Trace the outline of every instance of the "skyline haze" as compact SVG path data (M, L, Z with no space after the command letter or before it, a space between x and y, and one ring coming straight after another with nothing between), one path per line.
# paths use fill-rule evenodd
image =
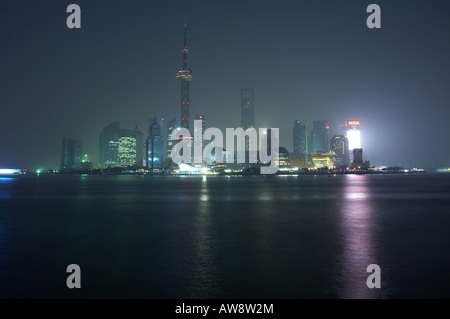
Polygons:
M77 30L66 28L66 7L70 2L48 1L44 3L27 1L3 5L0 14L0 40L3 44L0 53L1 116L0 167L27 168L59 168L62 138L82 138L84 152L98 164L98 138L102 129L115 121L120 121L122 127L132 129L137 125L142 132L148 132L148 120L156 116L169 120L175 116L180 123L180 84L175 75L182 62L184 15L188 16L189 66L196 72L191 87L191 118L203 113L208 119L207 127L240 127L241 88L254 88L255 127L280 128L280 145L293 152L292 120L299 120L310 128L314 120L327 120L330 126L329 137L343 134L342 127L345 121L354 119L361 121L361 137L364 159L375 165L382 165L432 168L450 166L450 149L447 145L450 92L448 88L450 81L450 45L446 39L450 24L445 14L448 4L437 0L431 5L424 1L376 1L382 9L382 29L366 28L366 7L373 2L352 0L337 3L329 0L311 3L302 1L251 1L219 3L200 1L188 4L181 1L159 2L136 1L132 3L75 1L81 8L82 28Z

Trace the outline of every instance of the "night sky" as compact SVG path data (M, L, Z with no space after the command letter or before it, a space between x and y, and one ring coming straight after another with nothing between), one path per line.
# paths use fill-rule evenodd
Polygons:
M191 89L191 119L198 114L207 115L206 127L240 127L240 88L254 88L256 127L280 127L280 145L292 151L292 132L293 120L305 121L311 129L313 120L329 120L331 136L341 134L343 121L351 119L360 119L364 158L376 165L398 165L428 168L450 166L449 128L450 110L450 7L448 0L420 1L343 0L287 1L157 1L43 0L2 2L0 9L0 167L19 168L59 168L62 137L81 137L85 151L96 165L98 161L98 136L103 127L116 120L120 120L122 128L134 128L136 124L148 136L148 120L156 115L168 119L180 116L180 83L175 76L182 63L183 28L184 14L188 14L189 65L194 73ZM368 29L366 8L371 2L380 5L382 12L382 29ZM66 8L72 2L81 6L82 29L68 29Z

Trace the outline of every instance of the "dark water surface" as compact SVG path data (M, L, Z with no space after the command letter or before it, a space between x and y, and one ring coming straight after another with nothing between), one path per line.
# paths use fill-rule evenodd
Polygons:
M450 175L427 174L413 176L397 175L281 176L219 177L157 176L45 176L8 179L0 178L0 298L305 298L450 298ZM72 263L80 265L82 288L70 290L66 286L66 267ZM378 264L381 268L381 289L369 289L366 285L368 264Z

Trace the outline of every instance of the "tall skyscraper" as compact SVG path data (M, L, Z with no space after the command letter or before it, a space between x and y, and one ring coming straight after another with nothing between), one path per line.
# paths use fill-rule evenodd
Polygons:
M171 159L172 151L173 146L177 143L177 141L173 141L172 138L172 132L178 127L177 124L175 116L174 118L167 122L166 127L164 139L164 145L165 143L164 152L165 156L164 160L168 160Z
M164 138L162 135L162 131L163 127L162 123L162 119L157 119L156 116L150 126L150 134L147 140L147 167L153 170L160 170L163 168L164 152Z
M345 122L344 127L345 136L346 136L349 142L349 150L352 151L356 148L361 148L361 143L360 126L360 122L356 120L350 120Z
M121 129L119 138L118 159L118 163L120 167L128 167L135 166L136 162L136 139L134 130L125 129Z
M121 122L117 121L112 123L103 129L100 134L99 139L99 163L101 168L105 168L110 166L114 167L118 165L118 155L119 141L120 127L120 123Z
M198 115L195 117L195 121L201 121L201 131L203 135L205 131L205 121L206 119L204 115ZM194 126L194 137L196 134L200 134L200 132L197 132L197 131ZM204 140L203 142L205 142Z
M241 127L245 130L251 127L255 127L254 103L254 93L253 89L242 89L241 92Z
M324 120L313 121L313 152L329 152L329 139L328 135L329 127L328 122Z
M360 122L356 120L349 120L344 123L344 127L343 128L344 134L347 138L349 143L349 147L350 161L354 160L353 154L354 156L354 154L353 150L361 148L360 124Z
M336 165L339 166L348 166L349 164L349 151L348 142L347 138L343 135L335 135L337 136L333 136L330 142L330 150L336 154Z
M82 151L82 144L81 140L75 139L63 138L62 141L61 164L61 169L76 169L81 167L82 159L83 156Z
M184 46L182 51L183 53L183 65L178 71L176 77L181 80L181 127L185 128L190 129L190 82L193 75L192 70L188 67L187 60L188 55L187 36L187 20L185 17L184 32Z
M308 154L308 147L307 128L307 124L302 125L299 120L295 120L294 122L293 133L293 146L294 154Z
M204 115L197 115L195 118L195 120L201 120L202 122L202 131L204 134L205 128L205 121L206 119Z
M143 167L144 165L144 143L143 134L139 129L137 125L134 130L134 135L136 139L136 165L139 167Z

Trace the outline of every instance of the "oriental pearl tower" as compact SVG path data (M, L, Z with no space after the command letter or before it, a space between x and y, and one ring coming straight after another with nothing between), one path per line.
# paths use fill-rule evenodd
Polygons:
M184 33L184 46L182 51L183 55L183 65L178 71L176 77L181 80L181 127L188 129L190 129L190 82L193 75L192 70L188 67L187 60L188 53L187 38L187 19L185 16Z

